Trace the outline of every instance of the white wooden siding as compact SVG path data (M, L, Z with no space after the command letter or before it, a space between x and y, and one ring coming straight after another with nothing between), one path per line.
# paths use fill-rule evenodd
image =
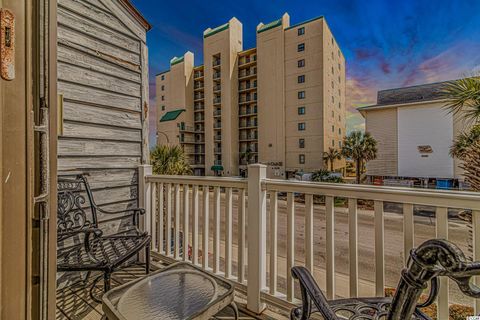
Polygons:
M84 172L89 174L88 178L97 204L113 210L119 210L138 205L138 166L145 161L148 150L145 140L145 120L143 104L148 102L148 88L142 88L148 81L147 71L146 31L116 0L58 0L58 91L64 98L63 135L59 137L58 150L58 169L60 175L76 172ZM115 232L126 221L110 221L111 217L100 216L98 220L110 220L101 226L108 232Z

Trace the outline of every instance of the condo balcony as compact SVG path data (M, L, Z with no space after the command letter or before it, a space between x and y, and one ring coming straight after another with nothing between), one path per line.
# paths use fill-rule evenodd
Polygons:
M256 81L252 83L248 82L245 83L240 85L239 87L239 91L240 93L245 92L256 90L257 86Z
M194 137L188 136L182 136L182 134L179 138L180 143L185 144L194 144L196 142Z
M196 131L194 127L192 126L188 126L183 123L180 123L179 128L180 132L194 132Z
M213 99L213 103L214 105L221 104L221 97L217 97Z
M252 68L254 69L242 70L240 70L239 73L239 80L246 80L248 78L255 77L257 73L256 68Z
M221 141L222 140L222 136L217 134L217 135L214 136L214 141Z
M214 128L216 129L220 129L222 127L222 123L221 122L218 122L214 123Z
M204 111L204 104L202 103L197 103L196 105L195 103L194 110L195 111Z
M214 149L214 153L217 154L221 154L222 152L222 148L220 147L215 147Z
M213 114L215 118L216 117L220 117L221 115L222 114L220 108L219 110L215 110Z
M215 161L214 159L214 164L217 165L222 165L222 160L216 159Z
M196 101L204 99L204 95L203 93L201 94L195 94L194 96L194 100Z
M221 73L219 72L215 72L213 75L213 79L216 80L220 79L221 75Z
M196 79L203 78L204 76L204 72L202 71L198 71L194 72L194 79Z
M220 66L221 64L221 59L214 59L212 63L212 66L215 67Z
M204 83L199 81L196 81L194 85L194 88L197 92L197 90L201 90L204 89Z
M194 116L194 121L197 122L204 122L204 115L201 113L197 113L195 117Z
M213 91L216 92L221 90L221 85L220 84L216 84L215 86L214 84Z

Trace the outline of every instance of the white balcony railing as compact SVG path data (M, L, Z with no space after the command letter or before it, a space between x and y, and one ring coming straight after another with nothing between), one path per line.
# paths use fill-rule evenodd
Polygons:
M149 174L145 169L141 170L140 201L148 210L143 226L152 234L152 255L166 261L184 260L201 266L205 269L237 283L237 288L247 294L247 308L255 312L261 312L266 301L287 308L299 298L289 269L301 263L311 270L329 299L337 297L356 297L366 291L371 295L383 296L386 285L386 239L393 237L397 250L389 255L388 268L397 278L388 282L395 286L409 251L414 247L415 235L422 241L427 237L449 238L449 209L469 210L473 215L472 236L472 258L480 261L480 194L467 192L326 183L296 182L266 178L266 166L255 164L248 167L248 179L209 177L175 176L157 176ZM448 279L440 279L440 293L438 297L438 319L448 319L449 294ZM423 218L413 214L420 207L430 206L434 208L433 227L427 227L423 220L419 229L418 220ZM373 252L373 272L359 273L359 263L368 252ZM397 216L383 210L386 203L396 203L400 209ZM358 210L358 200L373 202L372 208ZM400 224L399 235L391 234L393 222ZM451 236L468 238L468 231L457 231ZM359 238L367 238L361 254L359 257ZM478 299L474 304L477 314L480 310L480 304ZM344 264L334 264L337 259L348 259ZM336 247L346 245L346 250L336 252ZM336 201L343 199L345 205L341 207ZM300 196L304 196L304 202L295 201ZM364 280L371 276L371 281Z

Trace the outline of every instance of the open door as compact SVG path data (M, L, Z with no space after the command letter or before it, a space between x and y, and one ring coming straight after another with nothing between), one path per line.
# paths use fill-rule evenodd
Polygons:
M0 138L0 299L0 319L55 319L55 308L56 192L56 0L0 0L0 119L1 123Z

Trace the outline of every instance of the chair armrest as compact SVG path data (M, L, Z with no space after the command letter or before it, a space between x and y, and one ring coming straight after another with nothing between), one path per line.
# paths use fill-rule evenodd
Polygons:
M312 311L312 301L318 310L325 319L334 320L340 320L329 305L327 300L323 293L315 281L309 270L304 267L296 266L291 269L292 276L299 280L302 297L302 308L296 308L292 310L291 317L293 319L309 319Z
M124 210L112 211L106 210L96 206L96 210L101 213L106 214L114 214L125 213L129 212L138 213L142 215L145 214L145 210L141 208L129 208Z

